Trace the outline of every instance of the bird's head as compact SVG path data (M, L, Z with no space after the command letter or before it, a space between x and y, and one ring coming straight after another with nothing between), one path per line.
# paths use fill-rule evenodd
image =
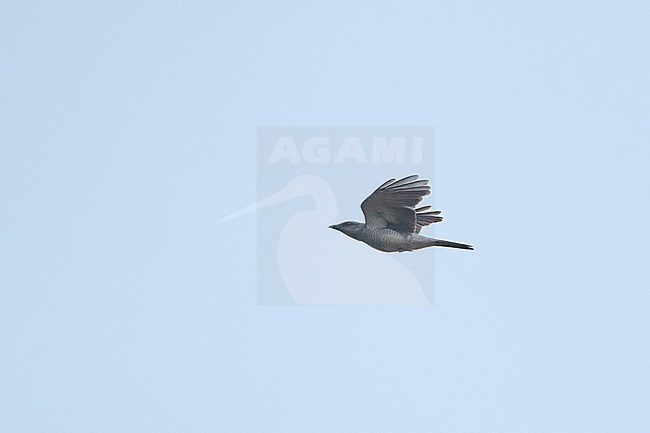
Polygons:
M337 230L355 239L359 239L362 231L365 225L362 223L351 221L347 221L338 224L329 226L329 228Z

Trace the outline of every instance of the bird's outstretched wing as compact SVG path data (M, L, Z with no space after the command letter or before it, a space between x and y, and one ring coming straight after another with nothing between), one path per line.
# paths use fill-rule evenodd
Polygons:
M399 180L391 179L383 184L361 203L361 208L365 216L367 226L374 229L389 228L399 232L408 233L417 233L420 227L435 222L436 216L435 212L423 212L422 217L417 217L415 207L426 195L430 194L430 187L426 179L418 180L418 175L412 175ZM418 209L425 211L428 207Z

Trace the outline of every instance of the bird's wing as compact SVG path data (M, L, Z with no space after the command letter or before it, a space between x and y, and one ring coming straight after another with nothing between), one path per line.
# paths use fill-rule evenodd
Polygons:
M412 175L399 180L391 179L383 184L361 203L361 208L365 216L367 226L374 229L389 228L399 232L415 233L418 226L415 207L426 195L430 194L430 187L426 179L418 180L418 175Z
M416 215L416 233L419 233L423 227L435 223L440 222L444 219L440 215L441 211L428 211L432 206L424 206L419 208L415 209Z

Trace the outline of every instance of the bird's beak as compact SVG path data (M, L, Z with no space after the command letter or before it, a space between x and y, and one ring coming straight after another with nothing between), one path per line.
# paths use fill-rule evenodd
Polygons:
M330 225L329 228L332 229L337 229L337 226L335 225Z

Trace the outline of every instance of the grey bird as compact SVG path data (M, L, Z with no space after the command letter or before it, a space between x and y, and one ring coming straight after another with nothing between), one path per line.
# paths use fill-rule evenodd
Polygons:
M442 221L441 211L430 211L431 206L415 207L425 196L430 194L429 180L423 179L418 180L419 175L411 175L399 180L391 179L385 182L361 203L361 208L365 217L365 223L350 221L343 222L328 227L339 231L354 239L364 242L371 247L384 252L393 252L412 251L433 246L447 247L470 250L475 248L471 245L426 237L419 234L423 226Z

